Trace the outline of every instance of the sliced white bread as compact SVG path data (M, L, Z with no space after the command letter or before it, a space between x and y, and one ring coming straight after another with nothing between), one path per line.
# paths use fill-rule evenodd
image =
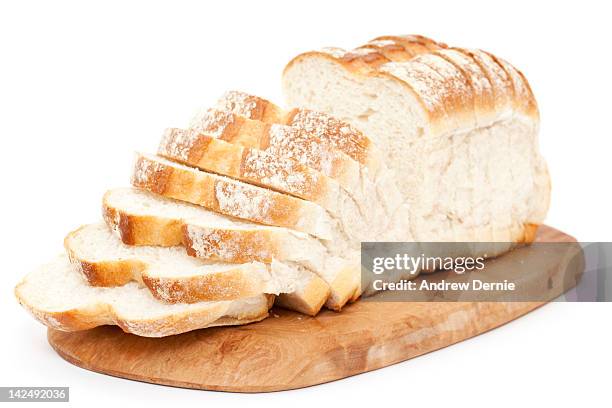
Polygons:
M305 53L292 60L285 69L282 82L289 105L323 111L346 120L365 133L383 150L389 165L395 172L398 186L410 208L410 225L414 238L420 241L490 240L515 242L532 240L538 225L542 222L548 206L549 194L548 172L537 148L537 131L538 115L535 101L523 76L513 68L503 67L486 53L458 51L461 55L444 52L442 47L400 62L392 62L360 68L343 60L342 51ZM514 91L513 78L521 92Z
M183 165L152 155L137 154L132 180L133 186L167 197L196 204L213 211L245 220L270 225L287 227L310 234L323 239L331 240L339 234L336 223L323 208L313 203L290 196Z
M374 183L369 183L373 194L366 194L359 188L365 185L362 180L352 193L333 179L287 156L280 156L272 150L261 150L248 148L208 136L193 129L168 129L165 133L159 148L158 154L171 160L238 180L298 197L316 203L330 212L342 225L347 234L357 240L363 239L365 230L372 237L389 230L381 228L381 232L376 231L376 227L385 216L384 208L376 198Z
M324 258L329 255L325 247L321 242L307 234L281 227L273 227L247 222L221 215L196 205L167 198L132 188L118 188L106 192L103 198L103 217L107 223L127 245L147 245L168 247L185 245L189 254L203 259L224 262L239 263L255 261L270 263L275 259L299 264L314 270L321 269L324 262Z
M199 164L202 154L202 146L207 146L210 139L218 139L229 143L264 152L269 157L294 161L327 177L334 180L349 193L362 208L370 208L381 204L392 211L397 206L401 196L392 183L385 194L378 192L386 187L383 183L388 177L386 172L381 170L378 175L373 173L372 168L361 165L340 149L318 135L321 131L316 126L302 127L265 123L258 119L251 119L243 115L247 110L249 105L240 105L234 103L228 106L235 107L236 113L212 109L203 110L192 119L188 133L175 137L163 138L159 148L160 155L195 166ZM254 98L262 104L273 105L268 101L248 94L247 98ZM226 95L244 94L231 91ZM350 141L351 131L344 137ZM334 139L340 139L340 130ZM302 189L314 190L314 188L300 187Z
M336 180L347 186L354 184L353 180L359 173L359 164L344 153L325 141L320 139L313 134L284 124L270 124L257 119L252 119L240 113L215 109L204 109L197 113L190 123L189 127L195 135L200 134L245 147L270 152L279 157L291 158ZM160 150L178 150L184 158L189 155L195 144L204 144L206 140L200 141L180 140L167 147L160 146Z
M140 287L135 281L119 287L107 288L90 286L80 273L71 265L66 255L61 255L51 262L28 274L15 288L15 294L20 303L39 321L49 327L66 331L84 330L103 325L117 325L126 332L148 337L159 337L172 335L207 327L244 324L261 320L267 317L269 308L272 303L272 296L261 294L257 296L236 301L201 302L189 304L165 304L154 298L147 288Z
M321 112L299 108L286 111L266 99L238 91L229 91L217 101L217 109L203 110L192 119L191 128L239 144L248 143L260 149L270 151L276 156L289 157L334 179L352 196L360 207L368 225L381 227L379 231L369 228L366 239L362 233L358 240L371 239L392 241L405 238L398 230L406 230L402 220L407 218L407 208L403 205L402 198L382 153L370 139L348 122ZM268 127L264 123L273 124Z
M372 142L368 137L347 122L321 112L298 108L288 111L284 111L278 106L266 99L238 91L229 91L217 101L217 110L212 110L217 116L221 112L228 112L234 115L221 114L224 118L223 127L217 127L218 119L211 117L209 112L203 111L192 120L191 127L204 131L218 129L225 135L238 131L233 123L239 127L246 126L247 132L255 139L265 141L265 126L252 124L256 121L272 124L288 125L298 131L306 134L301 137L308 138L308 143L321 147L331 148L349 157L369 170L370 174L374 176L385 167L384 160L382 153ZM236 121L236 115L243 118Z
M303 275L297 266L288 265L274 260L268 265L260 262L236 263L205 262L200 259L188 256L183 247L127 246L103 223L84 225L68 234L64 241L65 248L71 262L83 275L90 285L105 287L120 286L132 281L140 282L149 289L156 298L167 303L193 303L201 301L233 300L255 296L263 293L268 294L293 293Z
M340 220L354 243L369 239L393 241L399 238L397 222L390 222L390 218L405 219L407 212L392 174L380 160L372 158L381 155L365 136L347 123L317 112L298 109L283 114L282 118L270 118L290 125L273 124L269 125L261 121L267 115L260 113L272 110L280 115L280 109L265 99L232 90L220 100L219 105L234 110L230 112L213 109L202 110L191 122L190 131L166 135L159 147L160 155L194 166L209 170L218 160L220 154L213 149L207 153L208 146L220 146L220 143L211 144L211 138L265 152L260 154L274 166L257 159L257 180L244 180L271 188L279 189L278 185L271 185L270 180L279 183L284 179L281 159L297 162L304 167L316 170L327 178L319 181L323 188L318 188L310 177L303 177L307 173L295 166L294 180L300 175L298 189L305 191L297 194L287 189L287 183L283 182L280 190L320 203ZM215 171L230 175L227 167L215 166ZM360 154L355 152L359 147L367 157L361 161L355 160ZM336 180L340 188L330 189L330 179ZM238 155L227 163L239 163Z
M193 129L185 129L170 128L165 131L159 147L158 154L168 159L252 184L289 194L318 204L332 212L339 212L338 205L342 191L338 183L325 175L288 157L281 157L268 150L253 149L212 137Z
M354 262L349 262L331 254L322 243L306 234L280 227L272 227L239 221L205 209L199 206L158 196L141 190L127 188L111 190L105 194L103 202L103 214L107 223L121 238L124 243L131 245L157 245L164 246L185 245L189 254L207 260L240 263L257 261L267 263L277 260L285 264L299 265L300 276L296 291L290 294L281 294L277 301L283 305L307 314L316 314L324 302L329 309L339 310L353 297L358 287L359 265Z
M201 169L265 188L292 195L318 204L329 212L339 222L349 238L356 242L368 239L393 240L392 232L384 221L389 217L388 212L394 213L398 210L390 204L394 200L399 203L399 193L396 188L391 189L389 195L385 195L381 187L359 174L360 165L349 158L345 159L356 166L352 167L356 172L350 188L339 184L335 179L329 177L286 155L272 149L262 150L248 148L203 134L198 130L167 129L161 141L158 154L168 159ZM294 146L289 139L283 141L283 146Z
M331 217L323 208L313 203L290 196L195 169L155 156L138 155L132 182L134 186L164 196L200 205L208 209L237 217L270 225L282 226L309 233L319 238L333 257L326 259L319 276L330 285L331 294L325 306L338 311L346 302L359 296L360 266L359 247L362 240L380 239L369 234L367 227L359 218L359 212L351 212L336 218Z

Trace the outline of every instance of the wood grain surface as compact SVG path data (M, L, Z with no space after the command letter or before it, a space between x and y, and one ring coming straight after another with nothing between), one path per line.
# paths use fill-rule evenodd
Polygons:
M49 344L68 362L89 370L124 378L179 387L238 392L263 392L293 389L328 382L391 365L451 345L502 325L540 306L546 302L377 302L372 300L355 302L340 313L325 311L314 318L281 309L272 309L270 318L258 323L236 327L210 328L164 338L144 338L122 332L118 327L106 326L80 332L67 333L48 329ZM546 292L546 297L552 299L568 289L568 257L561 254L539 256L535 253L529 256L536 266L524 278L534 283L534 287ZM575 242L572 237L549 227L541 227L536 241L557 242ZM572 263L570 274L578 280L583 268L582 263ZM503 266L505 256L493 261Z

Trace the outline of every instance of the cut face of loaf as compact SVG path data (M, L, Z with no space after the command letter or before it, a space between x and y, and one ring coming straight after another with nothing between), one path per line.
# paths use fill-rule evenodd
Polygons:
M145 285L158 300L168 303L193 303L203 301L234 300L256 296L263 293L269 294L292 293L296 291L304 274L295 266L286 265L273 259L269 265L258 262L253 262L238 264L205 262L199 259L188 256L183 247L154 247L125 245L104 223L85 225L69 234L64 241L65 248L71 262L85 277L90 285L105 287L120 286L132 281Z
M155 299L148 290L133 282L120 287L106 288L90 286L82 276L70 263L67 256L63 255L26 276L16 287L15 293L20 303L39 321L49 327L66 331L84 330L103 325L117 325L126 332L148 337L162 337L207 327L245 324L266 318L273 298L264 294L237 301L201 302L189 304L164 304Z
M285 264L301 266L301 274L296 291L291 294L280 294L279 301L283 305L307 314L316 314L323 304L334 310L339 310L358 290L359 265L329 253L323 244L306 234L284 228L267 226L239 221L207 210L198 206L165 198L136 189L115 189L105 193L103 205L104 218L109 226L116 231L125 243L131 245L150 245L171 246L185 244L190 255L213 261L241 263L257 261L267 263L277 260Z
M369 136L384 153L388 164L395 172L396 180L405 201L410 204L410 227L417 241L530 241L547 211L550 187L545 163L539 154L537 141L538 115L535 101L523 76L509 64L484 52L455 49L445 51L442 47L413 57L370 67L367 71L357 69L346 62L338 48L333 52L311 52L300 55L289 63L283 75L283 87L289 105L323 111L349 122Z

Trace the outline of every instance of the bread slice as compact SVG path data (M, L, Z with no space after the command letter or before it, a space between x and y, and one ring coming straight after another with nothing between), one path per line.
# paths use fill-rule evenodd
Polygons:
M193 219L202 225L211 225L221 229L246 227L261 228L272 228L230 217L208 210L200 206L167 198L139 189L129 187L108 190L104 195L102 201L102 215L107 225L115 231L124 243L128 245L161 246L167 247L183 245L183 227L187 219Z
M382 149L404 199L409 205L410 230L414 239L425 242L465 240L519 242L531 239L535 228L542 223L548 205L549 187L546 166L537 149L537 124L539 120L535 101L521 73L509 74L510 68L504 68L487 54L479 51L461 52L468 61L460 62L457 55L444 53L442 47L401 62L388 62L360 71L343 59L341 51L304 53L293 59L284 70L283 87L289 106L323 111L333 116L343 118L367 135ZM491 86L474 86L476 77ZM513 77L522 92L514 90Z
M337 182L321 173L288 157L280 157L267 150L263 150L248 148L209 136L193 129L182 129L170 128L165 131L159 147L158 154L171 160L201 169L274 190L293 195L300 198L317 203L331 211L337 211L336 205L339 199L340 188Z
M306 234L280 227L272 227L238 221L210 211L198 206L161 197L138 189L112 189L105 194L103 202L104 219L126 244L170 246L184 244L189 254L203 259L224 262L244 263L257 261L267 263L277 260L285 264L300 266L300 275L295 292L288 294L281 294L277 300L280 304L310 315L316 314L324 302L329 309L339 310L354 296L359 284L360 268L357 255L342 254L352 257L353 261L344 260L330 253L322 243Z
M246 220L269 225L282 226L308 233L320 238L330 240L338 236L336 223L323 208L313 203L290 196L189 167L169 161L158 156L138 154L133 172L132 185L163 196L196 204L216 212Z
M103 325L118 325L125 332L147 337L162 337L207 327L244 324L262 320L267 317L273 297L261 294L250 298L236 301L201 302L189 304L164 304L155 299L147 289L139 286L135 281L119 287L105 288L90 286L82 276L70 263L66 255L61 255L49 263L28 274L15 288L15 294L20 303L39 321L49 327L66 331L84 330Z
M103 223L84 225L68 234L64 241L65 248L71 262L83 275L90 285L105 287L120 286L132 281L140 282L149 289L156 298L167 303L193 303L201 301L233 300L256 296L262 293L270 294L291 293L296 290L296 283L303 275L297 268L274 260L269 264L258 262L251 262L239 264L210 262L188 256L183 247L151 247L126 245Z

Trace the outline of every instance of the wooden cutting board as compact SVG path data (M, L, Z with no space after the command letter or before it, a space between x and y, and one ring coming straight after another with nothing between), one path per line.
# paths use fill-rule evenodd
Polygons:
M325 311L313 318L280 309L272 309L270 318L261 322L244 326L205 329L159 339L140 337L125 333L115 326L105 326L86 331L69 333L48 329L48 341L64 360L83 368L106 374L135 380L180 387L238 392L261 392L293 389L328 382L391 365L451 345L502 325L540 306L546 302L420 302L416 303L359 301L347 307L340 313ZM530 254L529 264L535 266L526 278L546 292L550 300L563 292L561 280L567 280L568 257L563 254L536 254ZM541 227L536 240L550 242L575 242L572 237L549 227ZM584 266L574 262L569 274L579 278ZM501 266L511 254L495 260Z

